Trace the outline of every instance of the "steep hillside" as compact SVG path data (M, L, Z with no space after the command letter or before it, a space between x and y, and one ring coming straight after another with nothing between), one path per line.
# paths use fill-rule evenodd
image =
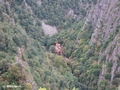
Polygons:
M87 86L88 86L88 90L113 90L119 86L120 78L120 74L119 69L120 69L119 65L120 55L120 16L120 1L118 0L111 1L105 0L99 0L96 5L92 5L92 7L88 12L87 17L86 15L85 20L80 21L76 23L70 28L67 30L60 33L58 33L60 34L54 37L63 42L63 47L64 55L69 58L72 58L71 63L71 68L74 75L77 76L79 81Z
M115 85L119 85L119 69L120 51L119 53L120 48L119 44L120 34L120 2L119 0L109 1L101 0L103 1L98 1L98 4L94 7L93 8L88 16L88 21L91 21L94 27L94 33L92 35L90 42L91 45L96 44L101 44L101 47L98 56L98 62L99 64L102 63L102 68L101 72L99 76L99 80L98 85L99 87L100 85L103 81L107 79L107 81L110 86L111 87ZM104 57L103 61L102 58L102 57Z
M20 86L19 88L16 88L16 90L38 90L41 86L41 88L45 88L48 90L81 90L113 90L117 89L120 84L120 0L67 0L7 0L0 0L0 90L4 90L7 85L11 85ZM42 25L43 20L47 24L52 26L56 26L57 31L58 33L53 36L53 34L49 35L46 34L48 30L45 32L43 32ZM55 43L61 43L61 55L57 55L55 51ZM70 62L66 62L67 59ZM51 31L48 32L51 33ZM14 88L8 88L13 89Z
M37 88L32 75L31 76L30 66L28 65L28 61L31 54L31 50L28 48L32 48L31 49L35 47L33 44L36 42L38 44L39 48L38 50L40 50L40 48L42 48L39 42L38 42L42 36L41 34L42 30L41 30L35 27L37 27L41 28L37 25L36 26L29 24L30 19L32 24L32 22L31 17L28 17L29 12L28 13L26 9L22 10L22 6L19 6L20 3L19 2L9 1L10 2L1 0L0 7L0 68L1 72L0 73L0 89L2 89L3 90L3 86L10 85L20 85L24 88L32 88L32 90L36 90ZM25 27L26 25L29 27L31 27L29 31L30 32L27 32L27 28ZM37 33L33 32L31 32L32 28L34 31L35 29ZM24 17L20 16L22 13ZM36 41L33 39L38 38ZM27 16L27 17L25 17L25 13ZM21 24L26 24L25 26ZM15 6L15 7L12 6L16 5ZM27 86L25 87L22 86ZM24 13L22 12L26 12ZM37 20L36 18L35 20ZM43 49L42 51L44 51ZM29 55L28 53L29 51ZM34 87L31 87L32 86Z
M41 24L41 20L38 16L34 11L37 10L37 12L40 4L40 1L34 0L6 0L0 0L0 89L4 89L8 88L7 85L10 85L9 89L13 89L14 87L10 87L13 86L18 86L17 90L37 90L41 87L45 87L49 90L67 90L75 88L79 88L84 89L87 87L85 85L79 82L78 83L77 77L74 76L70 68L67 64L64 58L61 56L56 55L51 53L47 51L46 50L44 46L46 43L46 38L49 38L49 36L45 36L42 29ZM36 3L39 2L38 4ZM35 5L36 7L33 6Z

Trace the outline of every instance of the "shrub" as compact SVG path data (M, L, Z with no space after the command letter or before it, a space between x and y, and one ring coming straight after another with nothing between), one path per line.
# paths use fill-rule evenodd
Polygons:
M100 69L95 69L94 71L94 75L97 76L99 76L100 72Z
M19 5L21 4L23 0L15 0L18 6Z
M51 45L49 49L50 52L55 53L55 46L53 45Z
M6 57L5 53L1 52L0 53L0 59L2 59Z
M64 58L60 56L56 56L54 62L54 66L57 66L55 67L60 68L60 66L63 66L65 69L67 66L67 64Z
M120 78L115 78L112 83L113 85L118 86L120 83Z
M78 76L80 74L80 70L76 70L75 68L74 73L74 75Z
M111 74L105 74L105 79L106 79L110 80L111 78Z
M106 80L102 80L99 85L100 87L100 89L98 90L106 90L106 88L108 85L108 81Z
M112 67L113 65L112 61L109 61L107 64L108 67Z
M26 83L25 88L25 90L32 90L32 85L30 83Z
M103 55L101 58L101 63L105 61L106 59L106 55Z
M109 61L107 64L108 68L108 72L112 72L111 71L113 65L112 61Z
M98 3L96 2L99 0L92 0L92 1L94 5Z
M120 72L116 72L115 74L115 78L120 78Z

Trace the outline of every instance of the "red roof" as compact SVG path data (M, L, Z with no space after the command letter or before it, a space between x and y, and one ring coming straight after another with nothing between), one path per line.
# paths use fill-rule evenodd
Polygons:
M56 46L59 47L60 47L60 44L57 43Z

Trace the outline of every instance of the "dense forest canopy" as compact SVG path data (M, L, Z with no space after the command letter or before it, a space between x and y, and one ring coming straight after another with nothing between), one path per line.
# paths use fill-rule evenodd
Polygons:
M117 89L120 84L120 55L119 51L120 39L119 35L120 31L119 19L120 21L119 12L120 2L117 0L115 2L102 0L98 2L98 0L0 0L0 90L3 90L7 88L6 86L9 85L21 86L20 88L16 88L16 90L36 90L40 89L53 90L113 90ZM45 35L42 26L42 20L47 24L52 26L56 26L59 32L53 36ZM55 44L59 43L61 48L59 56L55 51ZM11 90L14 88L8 88ZM110 6L111 10L108 8Z
M47 22L48 24L57 26L61 27L65 27L68 25L70 25L76 21L78 19L76 18L81 18L85 17L87 13L86 9L90 8L88 7L89 8L84 8L82 7L88 3L95 4L96 4L97 0L73 0L75 1L71 0L55 0L57 1L49 0L45 0L41 1L41 5L40 6L35 3L34 1L26 0L27 3L32 6L34 10L34 12L37 16L39 18L43 20L47 20ZM79 4L83 3L83 6ZM36 6L39 8L37 8L33 7ZM67 25L66 24L67 22Z

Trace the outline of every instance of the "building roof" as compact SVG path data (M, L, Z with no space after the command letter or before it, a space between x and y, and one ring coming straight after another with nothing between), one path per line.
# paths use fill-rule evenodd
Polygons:
M60 47L60 44L58 43L55 45L58 47Z

